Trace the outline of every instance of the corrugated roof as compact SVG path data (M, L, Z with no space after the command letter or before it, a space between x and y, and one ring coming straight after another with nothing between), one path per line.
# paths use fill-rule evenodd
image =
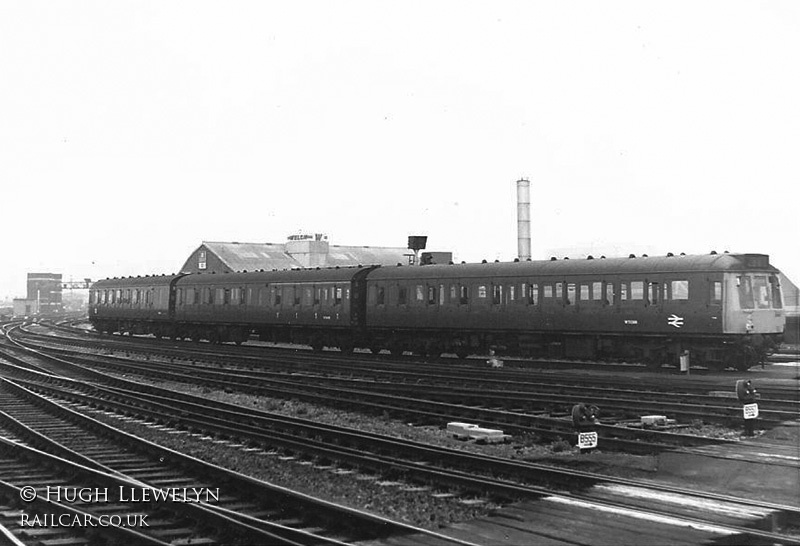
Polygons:
M285 252L283 244L263 243L211 242L204 242L203 245L234 271L251 271L263 269L288 269L301 267L300 263Z
M264 243L203 242L203 245L233 271L248 271L301 268L305 265L285 251L285 244ZM322 255L322 267L365 265L395 265L399 263L407 264L411 251L405 248L397 247L346 246L330 245L328 253Z

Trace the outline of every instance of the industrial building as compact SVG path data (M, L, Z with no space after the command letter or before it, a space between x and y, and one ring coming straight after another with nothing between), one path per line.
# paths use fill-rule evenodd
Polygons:
M452 259L452 252L425 252L418 256L420 248L398 247L350 246L331 245L324 234L300 234L289 235L285 243L203 242L189 257L181 269L181 273L226 273L242 271L276 270L322 267L343 267L359 265L381 265L414 264L418 259L423 263L446 263ZM409 245L412 239L418 241L419 237L409 237Z
M27 273L27 298L14 298L13 303L14 316L28 316L36 314L53 314L62 312L62 275L53 273Z

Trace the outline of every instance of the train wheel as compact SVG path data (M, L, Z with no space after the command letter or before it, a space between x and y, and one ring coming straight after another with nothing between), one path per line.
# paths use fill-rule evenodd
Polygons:
M312 348L315 352L322 352L325 346L322 340L316 339L310 343L310 344Z
M465 347L460 347L456 348L455 353L460 359L465 359L471 354L469 350Z
M379 346L374 346L369 348L371 353L376 355L380 353L382 350L383 349Z

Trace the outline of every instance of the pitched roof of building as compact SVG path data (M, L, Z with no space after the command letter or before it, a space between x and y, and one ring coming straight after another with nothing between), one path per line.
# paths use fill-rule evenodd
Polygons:
M306 265L288 253L284 244L264 243L216 242L204 241L202 246L215 255L228 267L233 271L246 271L301 268ZM329 245L327 254L324 254L322 266L326 267L360 265L395 265L399 263L407 264L411 251L405 248L395 247L345 246Z
M215 242L204 242L203 245L234 271L252 271L262 269L288 269L301 267L300 263L285 252L283 244L261 243Z

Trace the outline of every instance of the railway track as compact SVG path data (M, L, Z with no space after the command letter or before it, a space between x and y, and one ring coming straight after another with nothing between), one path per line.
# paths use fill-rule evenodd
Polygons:
M444 450L398 442L392 447L378 445L377 438L373 437L367 440L377 451L392 452L402 449L406 452L422 449L437 453L431 457L447 462L446 468L463 464L455 458L472 459L473 472L461 472L438 468L433 469L426 464L418 465L393 457L365 456L361 447L355 449L333 448L329 437L317 446L325 446L322 451L312 451L316 456L331 460L345 461L348 465L370 466L377 471L376 464L382 459L382 465L390 465L396 472L400 466L411 479L420 479L420 473L426 474L423 480L469 489L507 498L522 499L561 498L563 502L588 504L606 509L625 509L660 517L681 518L699 525L713 525L728 534L734 533L751 541L771 540L775 543L792 543L792 536L764 529L768 522L781 521L792 525L800 519L800 512L790 508L715 495L702 494L678 488L644 486L636 481L614 479L589 473L558 470L539 465L528 465L463 454L457 454ZM245 426L231 427L220 423L230 423L229 416L221 415L214 426L193 419L194 430L201 428L207 433L227 437L236 436L252 443L257 440L251 432L244 432ZM168 432L180 433L188 423L179 421L175 416L164 416L164 406L157 404L149 410L151 419L157 415L173 424L162 428ZM712 501L717 505L716 513L702 517L690 517L685 506ZM488 477L475 477L474 468L480 467L494 475L504 472L517 478L515 483ZM127 397L115 409L131 413L130 407L137 406L136 415L143 414L141 399L135 403ZM287 446L295 453L301 450L308 452L311 441L301 447L296 439ZM95 398L88 398L79 403L82 407L106 405ZM538 485L519 483L523 474ZM655 497L661 505L656 511L651 505ZM277 442L271 434L267 440L273 448ZM761 530L746 529L746 526L758 526ZM671 496L671 501L663 501L664 495ZM263 430L261 426L250 430ZM179 410L186 413L185 407Z
M566 486L591 492L584 496L565 496L561 502L568 503L590 504L609 510L638 510L653 516L678 518L690 525L714 525L718 533L755 543L770 543L789 544L797 542L797 537L766 529L768 521L783 521L795 526L797 515L790 507L744 502L740 499L726 498L715 496L706 497L696 492L674 490L669 493L674 496L672 501L654 501L650 487L634 482L626 484L612 483L604 476L579 475L572 470L570 479L560 482L551 474L547 481L562 491ZM146 404L161 403L150 410L150 420L159 418L166 423L165 428L178 433L186 426L201 427L209 434L215 434L219 437L232 435L233 430L224 423L242 422L241 408L236 408L240 416L236 418L223 414L220 405L196 400L193 406L179 406L177 401L186 401L187 397L173 394L169 400L153 393L125 393L119 388L107 390L117 392L110 398L119 397L111 406L108 397L96 395L98 387L88 387L96 390L89 394L57 394L51 386L29 384L30 387L49 391L49 395L69 398L77 405L86 409L91 405L95 411L131 411L135 405L140 416L145 415L143 408ZM507 466L506 471L509 476L516 476L518 483L494 483L486 481L477 487L496 495L520 498L534 497L552 499L553 488L521 483L524 472L518 468L512 470ZM219 419L215 431L209 424L180 422L180 415L201 415L207 409ZM689 515L693 507L710 500L722 508L713 517L697 518ZM445 469L436 471L439 482L457 484L458 487L469 487L458 481L476 472L466 467L466 476ZM481 457L473 463L491 469L491 473L498 473L502 463L487 463L487 457ZM453 452L438 456L447 460L449 466L456 466ZM363 451L363 445L378 444L378 439L372 437L354 451ZM254 442L254 437L243 436L246 431L240 430L235 434ZM324 444L332 445L332 435L324 438ZM54 378L47 380L52 383L65 380ZM170 405L175 414L165 413ZM752 526L762 527L760 531L747 528ZM544 469L534 467L535 472L540 474ZM335 454L327 453L324 457L335 458ZM252 419L253 415L249 412L245 419ZM384 447L383 451L392 451L392 447ZM637 505L630 498L639 498ZM313 435L323 434L318 429ZM263 429L264 425L257 425L257 429ZM360 464L351 459L350 464ZM426 467L431 462L423 460ZM290 449L299 450L296 445ZM511 465L508 460L502 464ZM34 371L25 373L36 375ZM402 463L394 460L395 465Z
M38 348L83 364L87 368L114 371L119 374L140 376L146 379L198 384L214 388L277 397L290 397L377 413L388 413L421 422L438 422L458 420L479 420L510 431L534 433L550 439L572 435L571 421L564 418L574 404L589 402L602 408L604 421L599 430L608 449L620 449L640 452L652 449L654 444L687 445L707 443L711 440L694 436L615 426L613 422L650 414L664 414L686 423L694 421L738 426L741 422L741 404L734 399L695 393L656 392L638 389L550 382L546 380L526 381L470 378L473 388L453 386L453 376L431 371L390 371L385 376L380 369L351 367L349 377L306 371L309 361L296 361L297 367L279 371L264 370L249 364L204 364L193 359L176 364L172 356L167 360L145 353L145 359L104 355L90 355L60 349L55 352L46 346ZM796 418L800 405L797 400L761 400L759 425L768 428L785 420Z
M436 538L436 534L360 511L325 502L256 480L142 440L41 397L15 383L5 380L0 383L0 404L7 410L0 413L0 430L7 439L0 449L13 452L14 461L33 457L20 449L35 450L35 444L43 454L35 456L35 464L53 466L55 458L62 461L63 470L42 476L31 474L28 468L15 463L7 466L11 469L22 468L22 473L12 474L12 483L19 488L35 485L39 496L54 497L54 486L60 487L61 497L69 500L71 491L99 489L116 493L116 497L106 494L102 500L88 498L82 505L107 513L113 508L120 514L130 513L130 502L140 506L144 497L161 499L157 509L140 520L153 527L152 521L158 519L155 538L189 544L220 543L319 544L342 543L416 533ZM77 472L75 468L88 475L87 482L73 483L63 478ZM163 497L171 493L179 498L177 502L167 503ZM166 517L161 509L178 511L177 515ZM23 525L15 529L23 536L27 532ZM187 516L197 523L192 526L185 524ZM197 514L185 514L196 508L201 511ZM441 544L458 543L442 539ZM0 470L0 480L8 481ZM59 454L45 456L45 451Z

